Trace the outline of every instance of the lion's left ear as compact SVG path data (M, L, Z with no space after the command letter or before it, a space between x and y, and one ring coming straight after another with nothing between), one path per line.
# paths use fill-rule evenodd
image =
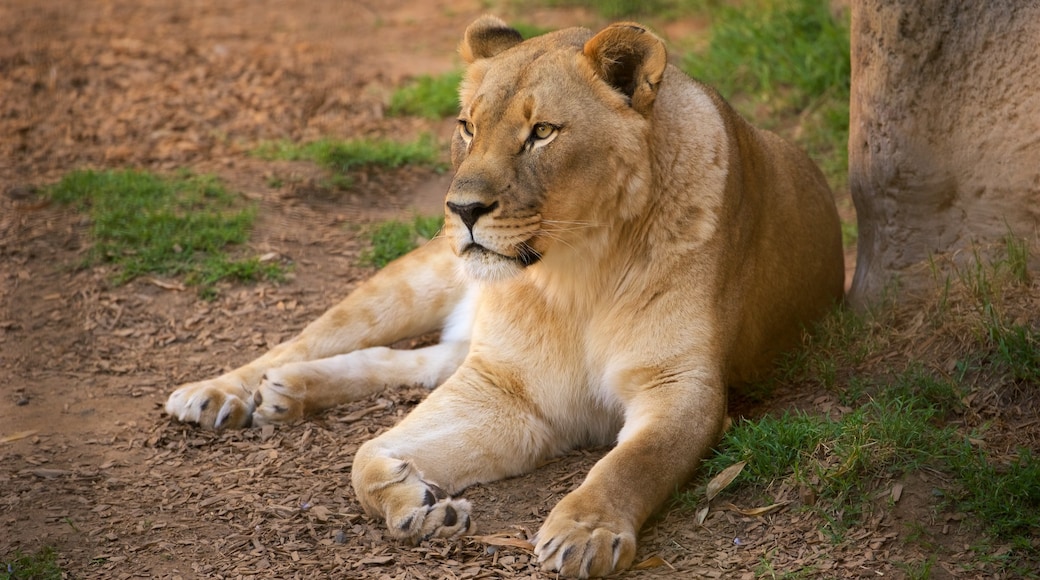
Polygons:
M645 116L651 109L667 64L667 53L663 41L644 27L634 23L617 23L606 28L585 43L583 51L599 76L616 89L628 97L633 108Z

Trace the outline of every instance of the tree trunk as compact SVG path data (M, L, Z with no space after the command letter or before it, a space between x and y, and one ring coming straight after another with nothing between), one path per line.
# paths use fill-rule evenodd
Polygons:
M1034 269L1038 263L1037 234L1040 223L1040 3L1033 0L858 0L852 3L851 43L852 85L849 151L850 186L858 217L858 260L850 294L852 304L862 306L878 299L883 292L919 289L933 282L927 268L914 268L936 254L953 254L962 249L995 247L1010 233L1031 243Z

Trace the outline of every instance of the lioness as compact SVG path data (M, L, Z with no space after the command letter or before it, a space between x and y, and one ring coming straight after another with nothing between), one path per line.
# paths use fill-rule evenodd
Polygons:
M461 110L451 149L456 175L447 193L444 235L388 266L292 339L253 362L215 379L183 386L171 395L165 409L176 418L216 428L286 421L399 384L441 385L397 426L359 448L352 467L353 488L367 513L386 520L391 535L406 540L458 536L471 531L470 504L456 495L468 486L528 472L543 460L577 446L615 444L581 484L555 507L532 541L543 568L581 577L602 575L631 565L641 524L694 470L724 429L728 386L760 375L777 352L796 343L802 329L842 298L844 268L837 213L826 181L808 157L775 135L749 126L714 92L668 65L663 41L639 25L623 22L600 31L568 29L523 41L519 33L493 17L483 17L467 28L460 50L468 68L460 90ZM411 351L388 349L386 344L441 328L441 343Z

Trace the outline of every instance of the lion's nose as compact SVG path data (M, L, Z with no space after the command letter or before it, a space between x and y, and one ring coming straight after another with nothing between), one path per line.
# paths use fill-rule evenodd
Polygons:
M480 217L493 211L498 207L498 202L494 202L490 205L478 202L463 204L458 204L449 201L446 204L449 209L459 217L467 228L472 231L473 226Z

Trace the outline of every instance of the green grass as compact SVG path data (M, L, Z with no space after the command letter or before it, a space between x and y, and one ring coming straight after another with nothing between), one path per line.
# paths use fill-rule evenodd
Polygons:
M458 96L458 88L462 78L462 71L454 71L437 76L424 75L417 77L392 93L388 111L391 116L416 116L434 119L439 119L452 117L458 114L459 107Z
M443 216L417 216L409 223L394 220L381 223L372 228L367 234L371 247L362 253L361 260L362 264L382 268L390 262L404 255L416 247L420 243L434 238L443 226Z
M878 509L877 491L895 478L922 470L943 475L937 482L936 509L969 514L963 523L978 532L976 563L992 574L994 566L1015 577L1040 567L1040 549L1033 540L1040 531L1040 465L1035 448L1010 449L1017 440L1005 424L986 422L996 406L1029 405L1040 384L1040 331L1037 327L1035 292L1028 273L1029 247L1010 235L1004 246L976 252L946 268L935 260L935 295L911 304L887 303L863 314L840 308L823 320L805 340L803 348L782 358L775 380L755 387L766 393L778 389L807 389L831 393L838 404L827 413L785 412L737 422L725 435L714 456L706 462L706 480L739 462L747 462L733 486L755 494L782 480L813 491L817 500L809 509L818 515L822 530L837 541L866 514ZM693 506L702 502L702 494L687 490L678 499ZM911 564L925 577L931 563Z
M56 551L50 547L44 547L31 554L19 552L5 556L0 566L0 580L60 580L63 576L62 570L58 563Z
M865 489L861 486L884 474L900 474L919 467L930 457L945 456L944 443L952 436L948 429L934 427L933 423L943 414L943 410L925 399L914 395L912 386L904 390L880 391L879 396L865 401L859 407L836 419L814 414L795 412L738 422L725 436L717 454L706 463L709 477L740 460L748 463L736 482L763 486L774 480L793 476L805 485L815 481L819 497L832 499L836 505L846 508L862 500ZM907 376L897 380L914 380Z
M682 66L689 74L714 86L756 124L788 133L815 158L835 189L845 189L847 181L848 104L850 91L849 24L846 18L834 19L827 2L818 0L750 0L739 3L720 3L711 9L710 42L705 50L686 55ZM786 131L776 119L798 119L798 128Z
M1025 449L1013 463L998 464L964 434L959 433L944 420L957 405L955 387L917 368L880 385L856 407L838 418L798 412L740 421L727 432L715 455L706 462L706 478L741 460L748 463L734 484L764 488L773 481L788 478L813 489L819 498L817 507L834 537L839 537L869 509L874 482L900 476L926 467L949 474L952 484L946 492L953 508L970 512L988 534L1031 551L1025 539L1040 531L1040 463ZM684 501L697 503L692 495Z
M1002 303L1009 292L1029 291L1030 277L1028 270L1029 248L1025 241L1009 233L1005 236L1003 252L987 260L979 248L974 248L971 260L964 264L952 264L952 273L941 273L941 267L932 262L933 272L938 285L942 288L942 307L936 316L948 316L952 288L963 288L970 299L970 307L976 312L979 322L975 334L981 347L965 363L972 366L988 365L1017 383L1036 389L1040 382L1040 330L1011 319Z
M989 530L994 536L1012 540L1021 535L1030 536L1040 532L1040 462L1027 449L1020 450L1017 457L1010 462L999 464L988 459L985 455L963 443L961 443L961 453L952 458L953 470L957 476L960 487L952 492L957 506L974 514L988 526Z
M138 171L85 171L73 171L48 190L54 201L76 205L90 213L93 245L87 263L108 263L116 266L115 283L121 284L147 274L183 275L187 284L197 286L201 296L212 297L216 292L216 284L223 280L252 281L262 279L281 279L284 271L276 264L264 264L255 259L236 259L227 254L227 248L247 241L255 216L255 207L242 202L240 197L227 192L215 177L183 174L171 178Z
M345 173L367 166L387 168L396 168L406 165L417 165L438 168L443 168L438 147L431 136L425 135L408 143L384 139L365 139L343 140L325 139L303 144L297 144L285 141L264 142L253 151L254 156L267 160L301 160L312 161L324 167Z
M703 11L721 4L721 0L540 0L540 4L548 6L577 6L589 8L597 12L605 18L614 20L618 19L644 17L671 18L694 12ZM521 8L525 5L517 2Z
M424 135L412 141L404 142L386 139L364 139L342 140L327 139L301 144L284 141L270 141L262 143L251 152L254 156L267 160L310 161L337 173L332 182L336 187L347 188L352 184L351 173L365 167L376 167L392 169L408 165L424 166L439 171L447 170L447 164L441 160L441 151L432 136Z
M391 95L388 111L389 116L415 116L437 120L456 116L459 111L458 91L463 75L463 70L455 70L439 75L419 75L395 90ZM554 29L537 26L522 22L509 22L510 26L518 30L525 39L541 35Z
M524 39L529 39L555 30L555 28L538 26L533 24L527 23L520 21L514 22L510 20L509 25L518 31Z
M964 418L980 411L969 409L976 394L980 401L1000 392L1035 398L1040 375L1040 332L1026 322L1009 322L1015 303L1006 303L1001 297L1030 291L1016 276L1002 275L1010 269L999 260L980 268L964 264L960 277L947 283L948 300L893 317L885 312L858 314L841 309L827 318L805 342L807 347L785 359L775 383L761 388L767 391L782 387L799 389L811 385L834 394L842 407L830 413L786 412L737 422L725 435L714 456L706 461L705 480L740 462L748 462L732 486L764 491L777 481L789 481L813 491L818 501L810 508L819 516L822 529L836 541L875 508L878 486L920 469L943 474L936 507L969 514L965 525L978 526L980 558L1014 574L1040 565L1040 550L1032 540L1040 531L1040 464L1034 450L1022 449L1011 453L987 447L987 433L992 427L981 421L967 428ZM948 345L937 350L940 365L914 350L927 336ZM690 506L701 502L701 494L687 491L678 498ZM1018 309L1030 311L1032 302L1018 302Z

